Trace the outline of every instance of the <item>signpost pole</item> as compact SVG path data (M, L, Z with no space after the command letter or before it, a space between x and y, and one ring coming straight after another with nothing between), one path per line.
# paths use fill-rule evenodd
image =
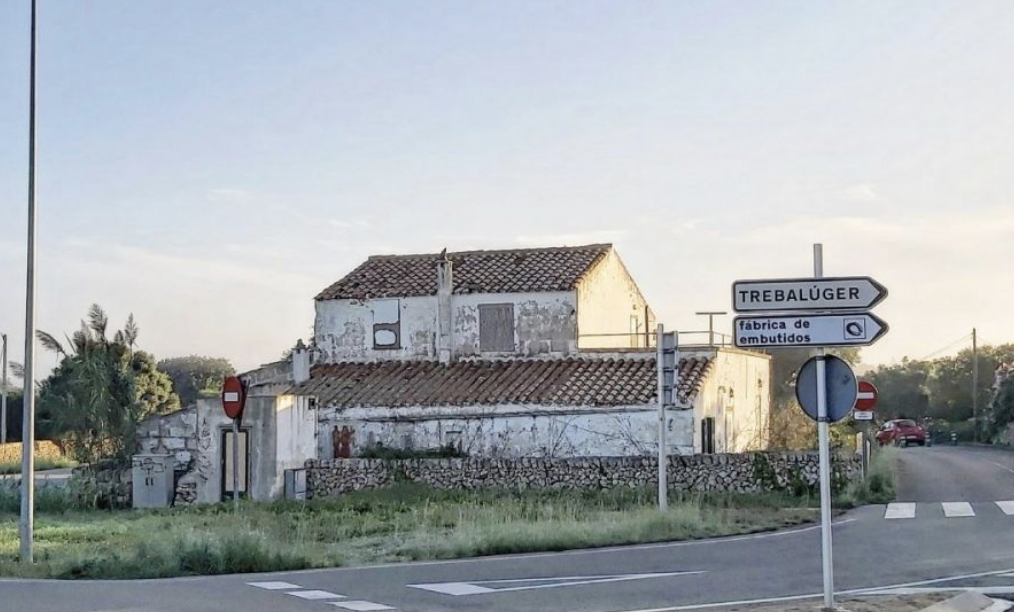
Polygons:
M664 333L664 325L660 323L657 327L656 344L657 362L657 390L659 415L658 430L658 473L657 477L658 483L657 493L659 510L667 511L667 465L668 461L666 449L666 414L665 410L664 347L665 342Z
M822 559L824 598L824 610L834 610L831 517L829 430L827 403L827 395L825 349L821 348L817 350L816 373L820 491ZM814 278L823 278L822 244L814 244Z
M0 334L0 344L2 344L0 358L0 444L6 444L7 440L7 408L8 388L7 373L8 369L7 360L7 334Z
M232 434L233 432L232 457L233 466L232 473L232 479L233 501L234 510L238 513L239 507L239 469L240 471L239 459L240 455L239 450L239 417L233 419Z

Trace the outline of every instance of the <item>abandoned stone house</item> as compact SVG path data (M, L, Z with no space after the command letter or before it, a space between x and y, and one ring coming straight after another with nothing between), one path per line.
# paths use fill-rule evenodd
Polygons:
M301 467L306 460L354 456L372 448L427 449L450 446L473 456L523 457L630 456L655 453L657 441L656 368L653 311L613 247L606 245L372 257L317 295L312 347L298 346L291 359L244 374L250 393L239 444L242 452L241 489L259 500L280 495L285 471ZM765 448L770 402L770 361L766 355L710 344L680 347L678 404L667 416L669 451L674 454L733 452ZM228 490L231 435L218 400L205 400L172 418L188 421L186 436L181 423L167 425L165 417L145 425L143 450L175 452L198 501L218 501Z

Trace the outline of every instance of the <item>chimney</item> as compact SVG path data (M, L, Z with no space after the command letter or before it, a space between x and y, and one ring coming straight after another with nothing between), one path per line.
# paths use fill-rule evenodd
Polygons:
M452 263L445 248L437 265L437 323L436 346L438 359L441 364L449 364L453 358L452 342L453 338L453 317L451 304L453 285L453 276Z
M293 380L294 384L299 384L310 379L310 352L301 339L297 343L292 353L292 358Z

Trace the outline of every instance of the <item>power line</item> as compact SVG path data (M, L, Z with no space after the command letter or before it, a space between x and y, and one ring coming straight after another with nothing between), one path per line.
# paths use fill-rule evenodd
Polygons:
M960 338L937 350L932 352L925 356L916 361L925 361L954 347L955 346L968 340L971 338L972 334L967 334Z

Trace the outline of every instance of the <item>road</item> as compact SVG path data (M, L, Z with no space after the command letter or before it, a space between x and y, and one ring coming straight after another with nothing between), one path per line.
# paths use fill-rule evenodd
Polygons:
M326 610L432 612L537 610L544 612L663 612L726 605L735 602L811 596L821 591L819 531L812 526L775 533L693 542L437 562L254 575L123 582L0 581L0 610L43 612L202 612L227 609L248 612L322 612ZM836 590L841 593L974 586L992 592L1014 590L1014 453L990 449L936 447L902 450L899 502L890 506L868 506L839 517L834 530Z

